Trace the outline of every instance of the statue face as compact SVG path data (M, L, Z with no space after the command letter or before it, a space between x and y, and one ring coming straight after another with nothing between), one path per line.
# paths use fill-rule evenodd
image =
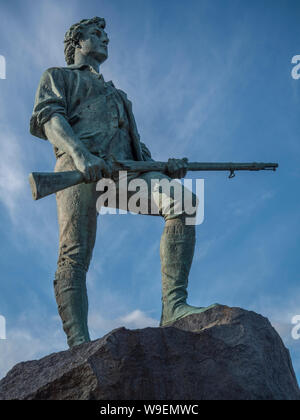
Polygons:
M104 29L100 28L95 25L89 25L84 30L82 39L80 39L79 43L81 47L80 50L81 54L87 56L89 55L96 59L100 64L106 60L108 56L108 47L109 40L107 34Z

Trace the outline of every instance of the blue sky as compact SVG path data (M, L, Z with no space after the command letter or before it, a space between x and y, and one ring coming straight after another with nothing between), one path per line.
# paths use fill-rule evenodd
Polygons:
M106 18L110 45L108 61L101 68L104 77L126 92L131 100L141 136L156 160L186 156L194 161L278 161L281 167L277 173L240 173L231 181L224 172L200 174L205 180L205 221L197 229L197 245L189 284L189 303L202 306L217 302L256 311L269 318L290 350L297 375L300 380L300 340L291 339L291 317L300 314L300 238L299 221L300 141L300 81L291 77L292 57L300 53L300 3L292 0L186 0L110 0L61 1L1 0L0 54L6 58L6 80L0 80L0 200L1 268L0 313L7 318L7 340L0 340L0 378L18 361L36 358L67 347L57 312L52 283L56 266L58 233L55 196L36 202L32 200L27 178L31 171L51 171L56 161L49 144L28 134L35 91L42 73L48 67L64 65L63 36L70 25L83 18L98 16ZM159 243L164 221L157 217L126 215L105 215L99 219L96 245L88 278L90 305L89 322L92 338L96 339L112 329L121 326L135 328L158 325L161 307Z

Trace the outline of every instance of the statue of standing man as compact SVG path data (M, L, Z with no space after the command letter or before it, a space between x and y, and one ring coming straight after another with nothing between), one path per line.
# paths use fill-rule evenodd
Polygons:
M90 341L88 326L88 301L86 285L86 277L95 243L97 219L96 201L101 193L96 188L97 181L103 176L116 182L118 195L122 192L120 182L114 178L108 157L112 155L118 160L152 160L150 151L140 140L132 110L131 103L124 92L116 88L112 82L105 82L99 71L101 64L108 58L108 46L109 40L105 31L105 20L97 17L73 24L64 37L66 67L52 67L44 72L37 90L34 108L30 123L30 132L35 136L49 141L53 145L56 158L55 172L78 170L85 176L85 183L60 191L56 194L59 229L59 255L54 284L55 294L59 312L67 338L69 347ZM161 239L160 249L162 280L162 311L160 325L165 326L176 320L192 313L198 313L208 309L193 307L186 303L188 278L195 248L195 226L185 223L187 215L183 209L178 213L178 199L171 191L168 198L152 185L150 181L185 177L186 173L186 159L169 159L166 172L127 173L127 182L136 178L143 179L147 184L149 193L147 199L154 200L157 204L160 216L164 218L165 224ZM189 190L181 186L181 202L189 194L197 210L197 197ZM133 192L128 191L128 200Z

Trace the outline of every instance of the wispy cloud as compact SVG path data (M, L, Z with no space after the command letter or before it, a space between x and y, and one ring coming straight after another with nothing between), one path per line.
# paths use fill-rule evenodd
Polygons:
M32 67L48 68L52 65L64 65L63 46L63 38L64 34L70 25L73 23L78 11L79 2L72 0L72 7L56 2L51 2L45 1L38 3L29 0L26 7L30 8L30 13L21 15L16 14L4 8L2 11L2 26L3 40L7 49L14 51L14 62L17 67L22 62L22 76L28 79L32 76ZM23 29L26 24L26 37ZM17 38L18 48L16 48L15 42Z
M21 205L24 198L26 187L26 174L24 166L24 156L16 135L10 132L1 123L0 128L1 135L0 140L0 154L2 157L0 163L0 199L7 209L12 220L15 220L17 213L17 207Z
M28 179L28 164L26 160L27 157L17 135L0 124L0 153L3 157L0 162L0 201L4 207L8 216L9 214L10 223L7 227L10 231L10 238L18 248L20 235L24 236L32 243L37 245L37 251L43 253L49 257L49 245L57 241L57 234L53 228L56 223L51 206L47 203L36 203L32 200ZM52 220L52 227L51 225L50 220Z
M102 336L108 332L116 328L123 327L130 329L137 329L149 327L158 327L159 321L151 317L144 312L138 309L136 309L131 312L115 319L109 319L105 318L98 313L92 313L89 317L89 323L91 331L91 335L93 339L98 338Z

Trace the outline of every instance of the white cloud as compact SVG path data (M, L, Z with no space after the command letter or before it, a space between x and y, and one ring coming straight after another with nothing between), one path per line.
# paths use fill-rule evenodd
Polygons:
M125 315L119 317L115 319L109 319L105 318L98 313L92 313L89 317L89 324L91 332L91 336L95 339L100 337L112 330L116 328L123 327L130 329L139 329L149 327L158 327L159 321L149 316L144 312L138 309L137 309Z
M127 315L124 316L120 318L120 321L128 328L136 328L136 329L148 327L157 327L158 325L158 321L148 316L142 311L137 309Z

